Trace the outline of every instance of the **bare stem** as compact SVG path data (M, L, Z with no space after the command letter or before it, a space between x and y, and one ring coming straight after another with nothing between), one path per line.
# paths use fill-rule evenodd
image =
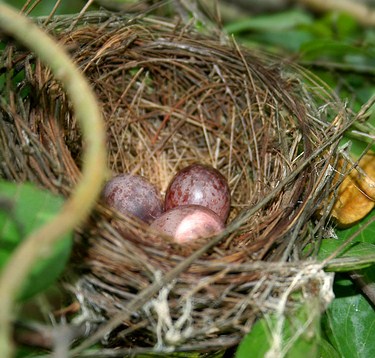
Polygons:
M104 142L104 127L100 112L95 97L86 81L61 47L34 24L31 20L20 14L0 1L0 29L12 36L35 53L44 63L50 67L56 79L61 81L73 105L77 119L80 123L87 147L84 154L82 176L71 197L67 200L59 214L51 221L31 234L16 250L4 269L0 278L0 356L5 358L12 357L13 347L11 340L11 326L17 294L23 282L34 263L44 254L49 253L60 238L83 220L90 212L99 194L104 179L106 154Z
M349 272L349 275L352 280L368 299L372 304L374 307L375 305L375 282L371 282L361 271L351 271L353 272Z
M320 11L337 11L347 13L353 17L361 24L365 26L375 26L375 12L368 6L360 2L353 0L297 0L297 2L314 9Z

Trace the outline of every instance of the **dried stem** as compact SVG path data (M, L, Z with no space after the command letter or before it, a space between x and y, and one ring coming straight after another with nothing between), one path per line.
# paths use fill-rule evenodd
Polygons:
M298 2L305 5L320 11L339 11L347 13L354 17L357 21L363 25L368 26L375 26L375 11L371 10L369 7L364 4L357 1L349 0L298 0Z
M349 276L358 287L364 294L372 304L374 307L375 305L375 282L370 282L361 271L351 271L353 272L349 272Z
M35 52L38 57L49 66L55 75L64 85L74 107L77 118L80 121L87 145L87 149L85 153L82 177L71 198L67 200L60 213L50 222L32 233L17 249L4 269L0 278L0 352L2 357L11 357L13 350L11 339L11 326L17 294L25 278L36 260L40 258L43 253L50 252L55 244L65 233L69 231L82 221L90 212L98 196L105 173L105 162L104 129L99 109L94 96L86 82L65 53L58 45L27 18L13 10L7 5L0 3L0 27L6 32Z

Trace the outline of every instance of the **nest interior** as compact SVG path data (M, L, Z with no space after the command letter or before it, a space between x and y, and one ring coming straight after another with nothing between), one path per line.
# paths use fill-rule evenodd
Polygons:
M67 48L73 60L88 79L97 96L106 123L108 150L108 166L112 175L127 172L143 175L164 193L170 180L179 169L196 162L214 166L227 178L232 194L231 211L225 236L159 292L112 333L112 344L140 347L215 347L236 344L250 328L258 314L275 309L281 296L307 261L303 249L315 239L317 230L311 218L327 190L333 136L346 120L344 109L316 83L304 84L302 70L277 59L242 48L230 39L197 32L190 26L156 18L128 18L102 12L83 15L74 21L57 17L44 28ZM85 146L68 99L60 85L34 55L8 39L3 54L0 125L1 147L1 177L18 181L30 181L55 192L68 196L80 176L81 154ZM76 250L71 265L76 277L75 290L83 305L96 314L95 319L109 319L126 309L128 302L190 255L196 248L178 246L158 236L140 223L124 217L100 204L85 227L77 230ZM308 275L294 288L310 295L321 283L321 278Z

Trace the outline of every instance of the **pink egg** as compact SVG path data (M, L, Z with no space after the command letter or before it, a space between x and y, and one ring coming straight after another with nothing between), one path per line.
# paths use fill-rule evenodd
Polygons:
M185 243L199 238L212 236L219 233L224 229L224 225L221 219L211 209L196 205L187 205L173 208L165 212L151 224L151 228L158 230L174 238L177 243Z
M193 164L179 171L172 180L167 190L165 200L165 211L178 206L191 204L204 206L212 210L225 222L229 214L230 206L230 190L226 179L219 171L212 167L199 164Z
M163 204L157 189L143 177L137 175L121 174L108 181L103 189L102 196L106 203L117 210L124 215L132 215L149 224L163 213Z

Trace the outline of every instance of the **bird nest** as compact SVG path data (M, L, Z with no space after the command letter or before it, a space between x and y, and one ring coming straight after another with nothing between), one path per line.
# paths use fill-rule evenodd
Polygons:
M216 168L227 178L232 194L231 210L225 231L196 247L179 245L158 236L144 224L123 216L100 202L83 227L77 229L74 254L69 269L74 275L68 283L80 301L82 314L78 318L93 325L124 315L107 336L107 344L137 349L207 349L234 345L240 341L259 315L279 309L282 303L288 310L298 305L298 298L287 299L292 292L300 292L303 297L324 297L325 274L315 266L313 252L306 247L316 241L323 226L314 214L328 194L336 145L347 119L344 107L305 72L288 62L238 46L232 39L196 31L191 25L150 17L126 17L104 12L84 14L77 18L55 18L43 27L69 51L71 57L94 89L106 123L108 166L112 175L127 172L144 176L164 194L169 182L177 171L193 163L209 164ZM18 181L30 181L68 197L80 176L81 156L85 146L68 98L49 70L29 51L7 37L3 57L0 124L1 146L1 177Z

